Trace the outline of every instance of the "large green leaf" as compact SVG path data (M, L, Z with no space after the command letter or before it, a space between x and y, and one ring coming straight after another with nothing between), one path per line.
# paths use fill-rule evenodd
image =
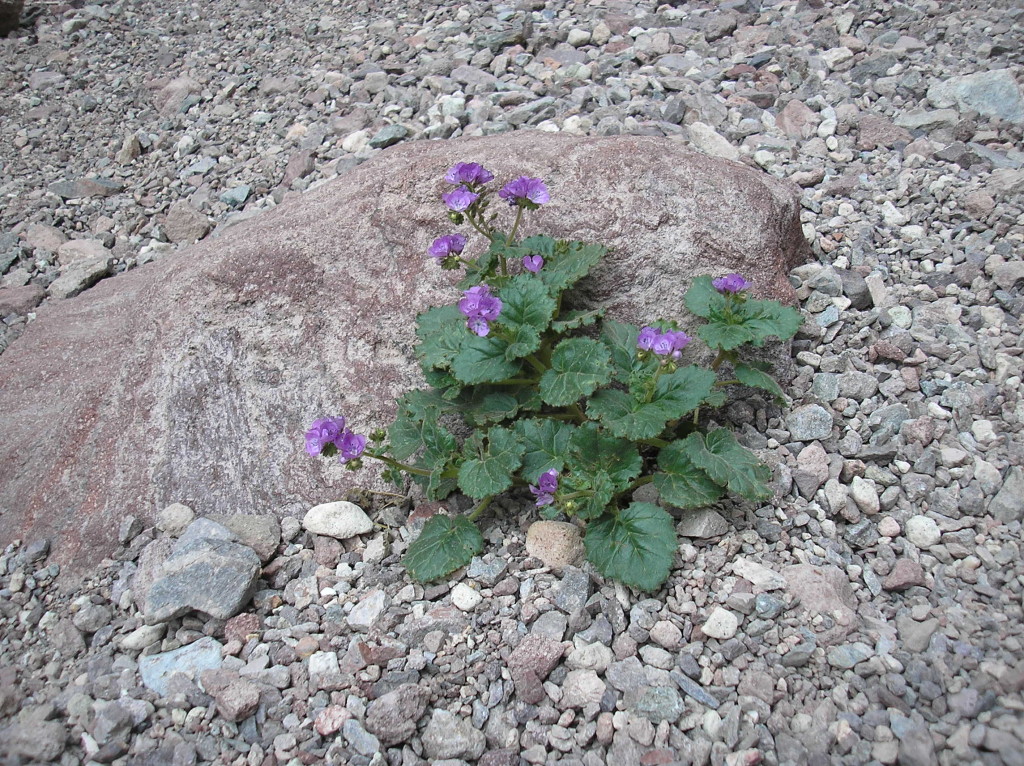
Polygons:
M504 327L512 329L525 324L540 333L546 330L557 307L557 301L550 296L544 284L534 275L522 274L512 279L497 293L503 304L498 322Z
M776 380L765 371L756 366L740 363L735 364L735 374L737 379L745 385L762 389L769 392L779 399L784 399L784 393Z
M587 411L588 415L596 418L615 435L631 439L646 439L658 436L669 421L678 419L691 412L711 393L716 375L711 371L691 365L660 376L657 380L651 401L647 402L638 399L631 394L617 389L607 389L600 391L589 400Z
M586 520L598 518L607 510L616 492L616 484L606 472L599 471L588 475L573 474L570 478L570 489L585 491L583 495L575 500L575 507L572 514Z
M447 575L470 562L473 557L483 550L483 537L475 524L464 516L454 517L436 515L427 520L419 537L411 543L404 558L405 565L411 577L420 582L428 582Z
M662 471L653 475L654 483L663 501L679 508L697 508L705 506L719 499L724 490L701 469L694 464L687 454L687 445L682 441L676 441L663 448L658 454L658 466Z
M687 308L692 314L707 319L714 313L722 312L727 300L719 291L714 288L711 277L706 275L695 278L685 297L685 303Z
M588 525L585 540L586 556L604 576L617 580L626 585L647 591L654 591L667 579L673 563L677 545L673 519L662 509L650 503L634 503L625 509L607 514Z
M795 309L783 306L775 301L746 300L737 312L743 317L744 323L751 333L754 346L761 346L769 338L773 336L783 340L793 337L802 325L803 319L799 311Z
M606 347L598 341L587 338L573 338L561 341L552 354L550 367L541 378L539 385L541 396L546 403L553 406L567 406L592 393L596 388L609 382L611 377L610 355Z
M499 422L514 417L518 410L519 404L515 396L507 392L488 390L488 386L477 386L463 396L453 405L471 424L478 425L490 422Z
M576 428L570 439L571 462L570 467L574 473L595 475L602 472L607 474L618 490L623 488L640 473L642 466L642 459L636 446L630 441L607 435L592 422Z
M422 449L423 453L420 460L422 466L432 469L447 463L454 454L458 444L455 437L436 421L440 409L428 408L415 412L402 407L389 429L389 439L391 446L391 454L395 459L404 461Z
M771 478L771 472L751 451L738 443L732 433L725 429L717 429L705 435L698 433L690 434L681 444L686 455L696 466L703 470L719 485L726 486L732 492L751 500L764 500L772 495L767 485Z
M549 254L545 254L544 250L539 248L531 251L542 255L545 259L545 263L538 275L552 293L556 294L569 287L588 274L591 268L598 263L606 252L606 248L600 245L577 242L557 241ZM527 246L534 238L523 241L523 246Z
M637 358L637 340L639 333L639 327L611 320L603 322L601 340L610 352L613 366L615 379L623 383L628 383L635 370L641 366L641 362Z
M747 325L713 318L706 324L698 328L697 332L699 337L712 349L718 349L726 351L734 349L744 344L756 340L752 329Z
M478 431L465 442L463 453L466 458L458 472L458 485L465 494L475 499L479 499L502 492L512 484L513 480L512 474L521 464L524 446L515 433L509 429L498 427L493 427L488 430L485 444Z
M508 343L505 353L506 359L511 362L524 357L537 351L541 345L541 337L537 329L529 325L518 325L504 331L508 336Z
M462 347L463 343L470 337L465 318L454 304L432 308L418 316L416 333L420 340L417 351L424 369L448 367L452 360Z
M507 358L509 346L508 342L492 335L481 337L470 334L462 349L457 353L452 361L452 370L457 378L465 384L475 384L501 381L514 376L521 369L518 363Z
M536 482L539 476L549 470L556 470L561 472L569 455L570 440L575 430L574 425L547 418L535 418L516 421L514 428L524 443L524 450L521 475L528 482Z
M568 331L593 324L605 314L604 309L599 309L595 310L570 310L561 312L558 319L552 323L551 327L554 332L561 334Z

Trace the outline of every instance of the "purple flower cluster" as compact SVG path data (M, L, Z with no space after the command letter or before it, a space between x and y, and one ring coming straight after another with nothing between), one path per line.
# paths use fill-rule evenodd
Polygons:
M644 326L638 335L637 345L641 350L650 351L660 356L670 356L674 359L680 358L682 349L691 341L691 337L684 332L671 330L662 332L652 326Z
M732 273L725 276L712 280L712 284L715 289L722 293L734 294L747 289L752 286L751 282L747 280L741 275L737 273Z
M528 255L523 257L522 262L525 269L532 273L536 273L540 271L544 264L544 259L539 255Z
M450 234L438 238L434 240L428 249L429 255L436 258L441 259L454 255L458 255L462 253L467 243L466 237L460 234Z
M494 179L494 175L488 171L481 165L477 163L464 163L460 162L449 169L445 176L445 181L454 185L482 185L488 183Z
M533 209L550 201L550 194L542 179L522 176L505 185L498 193L499 197L506 200L513 206L527 207Z
M456 189L442 195L442 200L451 211L458 212L464 212L470 208L480 195L471 191L463 185Z
M490 328L488 323L498 318L502 309L502 304L501 300L490 294L490 287L486 285L478 285L462 293L464 297L458 304L459 311L467 317L467 327L477 335L482 337L488 335Z
M363 453L367 440L365 436L353 432L345 428L345 418L340 416L316 419L305 435L305 445L307 453L312 456L319 456L329 444L334 446L340 454L340 462L344 463L357 458Z
M530 492L535 496L536 500L535 506L540 507L554 503L554 494L558 488L558 471L553 469L544 473L539 477L537 485L529 485Z

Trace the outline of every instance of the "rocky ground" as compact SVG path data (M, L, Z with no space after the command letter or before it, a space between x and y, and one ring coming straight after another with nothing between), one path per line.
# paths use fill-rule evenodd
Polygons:
M331 530L292 519L256 528L228 518L195 527L187 508L170 507L153 530L126 519L117 556L75 594L58 590L44 540L13 546L0 557L0 753L10 763L253 764L665 764L1024 764L1024 568L1020 554L1024 496L1020 322L1024 268L1024 101L1019 84L1024 7L984 1L892 2L553 3L527 5L396 3L138 2L81 5L46 3L26 27L0 43L0 194L0 350L16 339L40 302L73 296L103 278L159 258L351 168L395 142L534 128L590 135L637 133L676 136L711 154L754 164L802 186L805 228L816 260L791 275L809 319L794 344L797 373L784 411L752 400L733 405L729 414L747 443L774 465L777 502L761 507L728 504L682 520L678 567L656 598L629 592L571 564L578 551L546 548L523 504L498 507L487 532L493 550L449 582L424 588L408 582L399 561L415 523L400 504ZM205 594L215 618L199 618L169 585L162 613L144 600L188 544L234 558L239 583Z

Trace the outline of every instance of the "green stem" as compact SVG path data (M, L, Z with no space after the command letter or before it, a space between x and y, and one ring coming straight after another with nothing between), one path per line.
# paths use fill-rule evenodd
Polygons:
M719 386L734 385L742 383L737 379L730 379L732 380L717 381L712 385Z
M711 364L711 370L717 370L721 365L724 362L729 358L729 354L723 350L719 350L718 354Z
M666 447L671 442L658 438L647 439L639 440L639 443L649 446L660 448Z
M492 385L520 385L524 386L529 385L535 385L538 381L534 378L512 378L490 384Z
M468 516L470 521L475 521L487 508L493 499L493 496L488 496L480 501L477 506Z
M479 223L475 220L473 216L467 214L466 219L475 230L489 240L492 238L492 233L485 229L481 227Z
M363 455L378 460L392 467L407 473L424 476L430 476L431 472L427 470L413 467L400 462L391 458L381 455L374 454L368 451Z
M525 361L539 373L541 374L545 373L548 369L532 354L525 357Z
M506 240L506 246L510 248L520 225L524 208L519 205L513 227L509 235Z
M578 404L574 403L566 408L569 415L579 423L583 423L586 419Z
M647 475L638 478L626 488L613 496L613 501L617 500L621 497L631 493L641 486L652 483L654 478L653 475Z

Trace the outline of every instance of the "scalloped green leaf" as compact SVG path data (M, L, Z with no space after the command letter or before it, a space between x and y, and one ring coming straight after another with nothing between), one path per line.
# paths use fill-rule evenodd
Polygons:
M589 524L584 541L587 557L603 575L644 591L654 591L667 579L674 561L677 546L675 530L671 516L658 506L647 503L634 503L623 510L605 515Z
M513 427L524 443L524 451L520 475L528 482L536 482L539 476L549 470L562 471L570 453L569 447L571 438L577 427L568 423L546 418L533 418L517 421Z
M453 457L458 445L455 437L436 421L441 409L427 406L417 412L402 406L388 430L392 456L399 460L405 460L422 449L423 453L419 460L421 466L431 469L444 465Z
M571 514L585 520L596 519L607 511L616 491L616 484L606 472L599 472L588 475L584 481L579 480L583 477L573 476L578 482L572 486L577 489L583 489L592 494L583 495L576 500L576 508Z
M697 508L705 506L718 500L724 493L723 489L690 459L684 441L676 441L663 448L658 454L658 465L661 471L653 475L653 481L663 501L679 508Z
M472 384L498 382L514 376L521 369L518 363L507 358L509 346L508 342L492 335L480 337L471 334L466 330L469 338L452 360L452 371L461 383Z
M736 377L741 383L745 385L762 389L767 391L779 399L785 399L785 394L775 379L765 371L754 366L742 363L736 363L734 370Z
M752 501L764 500L772 497L767 485L771 478L771 471L748 449L739 444L734 435L726 429L717 429L707 434L693 433L681 442L685 454L696 466L705 471L712 480L732 492Z
M483 550L483 538L477 526L465 516L451 517L436 515L427 520L419 537L411 543L403 560L408 572L414 580L423 583L443 577L468 564L472 558Z
M571 338L560 342L555 348L551 357L550 367L540 379L539 388L544 402L552 406L567 406L592 393L596 388L609 382L611 378L610 356L606 347L598 341L587 338Z
M605 247L595 244L576 242L557 241L554 245L553 250L549 256L540 251L534 251L544 256L545 263L538 275L551 292L556 294L566 289L588 274L592 267L598 263L607 251ZM528 239L522 244L525 246Z
M725 297L714 288L711 276L703 275L695 278L685 296L685 305L691 314L707 319L714 313L719 312L725 307L726 301Z
M623 383L628 383L636 370L640 369L644 365L637 357L637 340L639 333L639 328L633 325L619 322L612 320L608 320L603 323L601 337L601 341L610 351L615 379Z
M669 421L676 420L693 411L711 393L716 375L711 371L691 365L660 376L657 380L651 402L642 402L629 393L615 389L601 390L588 400L587 415L596 418L615 435L631 439L648 439L658 436Z
M595 475L602 472L607 474L618 490L623 488L641 472L643 464L642 459L635 444L627 440L614 437L602 432L595 424L590 423L577 427L570 440L571 468L574 473Z
M524 446L513 430L499 427L492 427L487 431L486 447L478 432L465 442L463 453L466 458L459 470L458 477L458 486L467 495L475 499L479 499L502 492L512 485L513 479L512 475L521 464Z
M511 362L524 357L538 350L541 345L541 337L536 328L529 325L518 325L506 331L508 335L508 343L505 355L506 359Z
M447 368L469 336L464 317L454 304L432 308L418 316L416 333L420 340L416 352L424 369L439 368Z
M551 323L551 327L554 332L561 334L565 332L593 324L604 316L605 309L598 309L596 310L573 310L565 311L560 314L560 318Z
M514 417L519 409L519 403L515 396L507 392L495 391L487 392L486 387L477 387L469 394L462 397L454 407L472 424L477 425L492 422L499 422Z
M511 330L522 325L531 327L538 333L544 332L549 325L557 307L557 301L550 296L543 282L532 274L522 274L511 279L498 293L503 305L498 323Z
M762 346L767 339L774 336L782 340L786 340L794 336L803 323L803 317L798 310L783 306L776 301L752 300L743 301L738 312L743 319L744 323L751 333L753 346Z
M755 336L752 329L747 323L739 324L733 322L721 321L714 318L706 324L698 328L697 334L710 348L728 351L755 340Z

